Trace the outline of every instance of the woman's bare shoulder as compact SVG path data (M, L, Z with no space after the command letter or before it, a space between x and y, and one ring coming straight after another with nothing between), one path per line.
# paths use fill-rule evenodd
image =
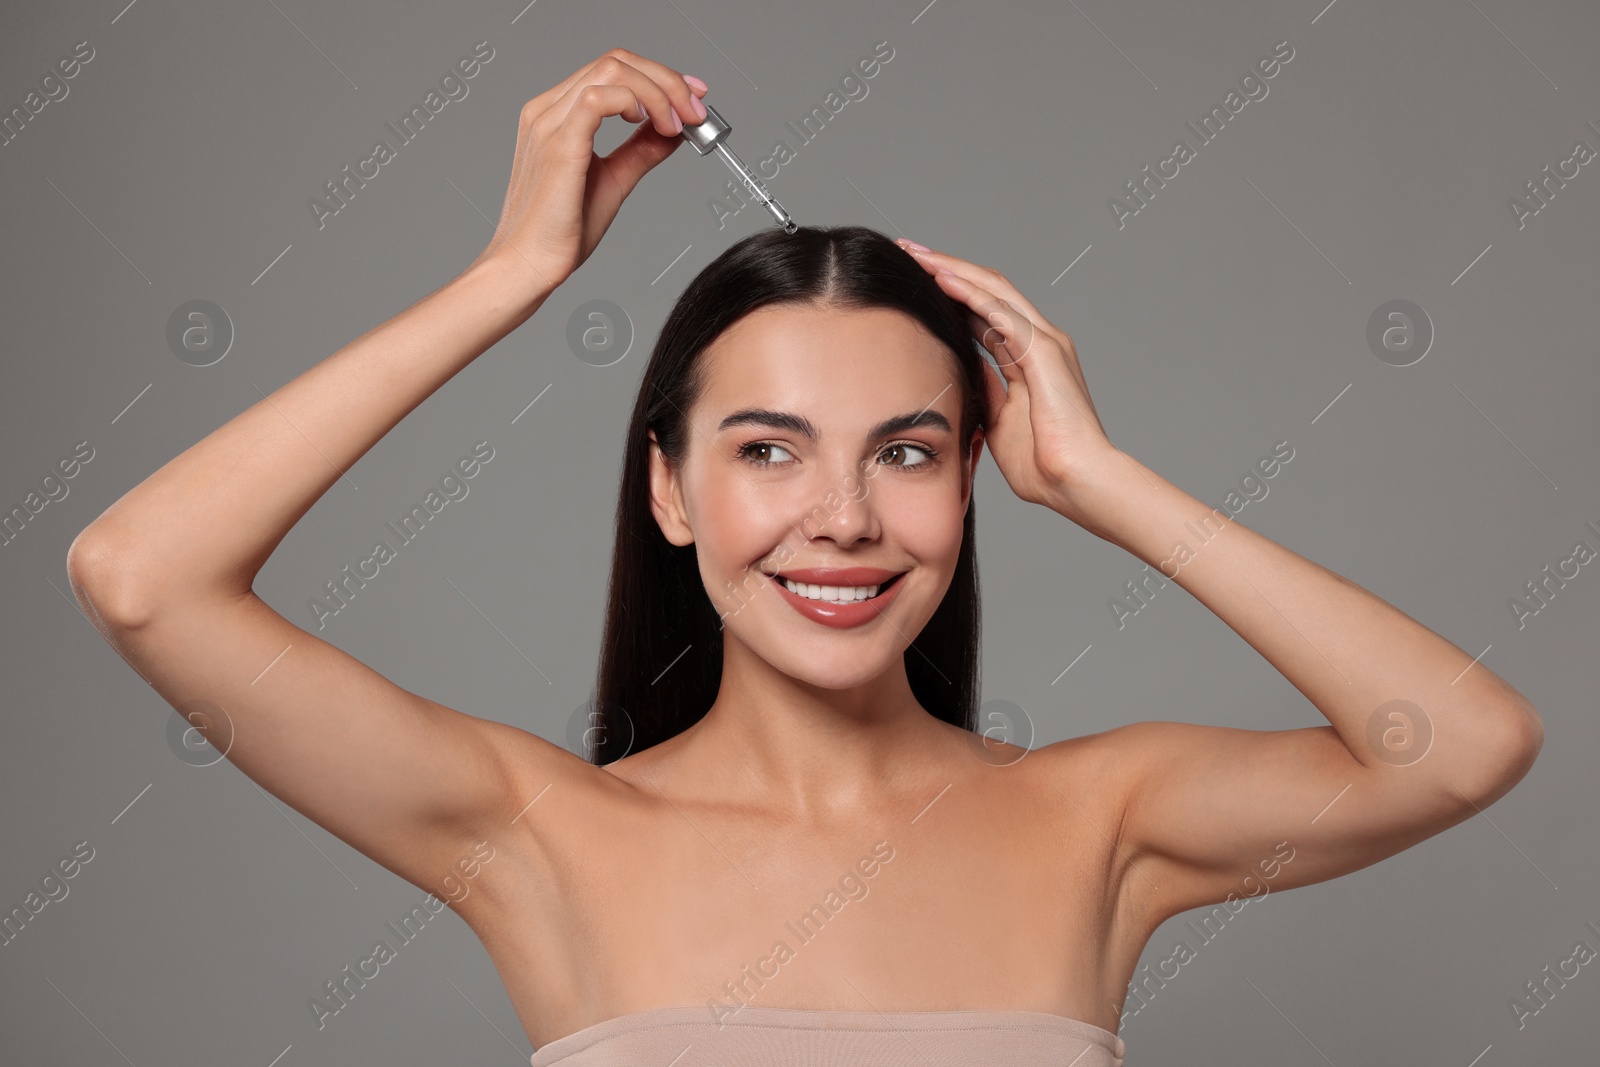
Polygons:
M1061 807L1063 815L1075 821L1086 818L1099 828L1113 846L1120 838L1123 823L1145 744L1137 730L1131 730L1131 723L1094 733L1079 735L1037 747L1027 752L1034 769L1030 781L1035 791Z
M591 812L596 805L614 800L621 802L634 788L628 777L616 772L616 764L596 765L566 749L531 732L508 724L485 721L484 727L490 734L512 785L513 794L502 807L520 815L536 804L549 807L573 806Z

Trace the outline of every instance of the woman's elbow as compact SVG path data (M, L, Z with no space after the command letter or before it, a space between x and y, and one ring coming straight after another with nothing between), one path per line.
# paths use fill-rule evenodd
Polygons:
M78 534L69 547L66 558L66 567L69 584L96 628L136 629L148 619L149 601L135 589L127 563L127 552L117 546L111 538L92 524Z
M1472 794L1473 802L1480 807L1486 807L1505 795L1529 773L1543 745L1544 733L1542 718L1534 707L1524 700L1518 702L1506 716L1506 729L1484 755L1483 771Z

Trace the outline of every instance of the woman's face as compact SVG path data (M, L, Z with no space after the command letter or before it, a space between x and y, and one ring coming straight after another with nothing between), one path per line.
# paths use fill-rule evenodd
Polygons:
M665 534L674 545L695 544L703 583L724 624L724 641L737 640L784 673L825 688L846 688L871 680L900 663L902 654L937 609L954 575L982 434L975 432L967 465L958 449L963 389L946 348L911 317L891 309L835 310L771 304L739 320L703 353L706 386L689 414L689 444L681 470L671 470L652 447L652 506ZM884 575L806 576L802 572L833 568L870 568ZM796 593L769 576L799 573L808 580ZM826 598L862 597L874 585L878 595L849 607ZM838 593L805 585L846 587Z

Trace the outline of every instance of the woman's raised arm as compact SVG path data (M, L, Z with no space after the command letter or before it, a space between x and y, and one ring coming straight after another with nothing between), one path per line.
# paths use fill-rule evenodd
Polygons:
M1525 696L1456 645L1357 585L1211 509L1109 443L1094 410L1071 337L1047 320L1003 275L938 251L910 248L948 294L970 308L972 329L996 357L1006 384L990 373L989 450L1012 489L1141 558L1209 607L1315 705L1328 725L1259 731L1160 720L1129 723L1085 740L1102 754L1110 785L1125 799L1113 833L1121 862L1145 877L1122 879L1152 930L1164 918L1200 904L1224 901L1256 864L1288 862L1276 888L1306 885L1358 870L1461 822L1503 795L1529 771L1543 741L1542 718Z
M245 410L135 486L78 535L68 553L68 576L86 612L113 648L254 781L344 840L419 885L438 885L457 851L469 848L488 814L522 808L510 767L532 764L544 777L579 773L585 762L525 732L460 713L405 690L269 609L251 590L255 576L285 534L353 463L443 383L529 317L590 253L630 190L680 143L676 111L702 117L681 74L614 49L523 107L507 197L495 234L482 254L459 276ZM592 137L607 114L643 124L604 160L592 154Z
M256 574L288 531L347 470L396 424L451 377L532 314L548 293L520 290L501 260L479 261L450 282L261 399L133 487L82 532L69 551L69 570L96 610L115 625L139 624L154 614L202 600L232 600L249 594Z

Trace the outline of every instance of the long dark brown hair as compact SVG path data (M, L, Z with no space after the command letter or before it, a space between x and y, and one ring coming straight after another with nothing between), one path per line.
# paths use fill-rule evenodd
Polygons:
M629 426L620 489L606 619L595 697L588 710L585 757L599 766L661 742L689 728L707 713L719 690L723 654L721 621L702 583L694 545L674 546L663 534L650 508L649 430L653 430L665 457L676 467L684 460L691 430L686 422L703 385L701 354L718 336L747 314L770 304L795 304L846 309L889 308L908 313L947 347L964 383L960 452L969 461L971 434L986 421L983 356L969 328L966 306L945 294L924 268L885 235L864 226L801 227L791 235L774 226L738 241L707 265L684 290L664 323L643 376ZM915 700L938 719L975 730L980 644L980 602L975 550L975 501L969 501L956 571L941 604L903 656Z

